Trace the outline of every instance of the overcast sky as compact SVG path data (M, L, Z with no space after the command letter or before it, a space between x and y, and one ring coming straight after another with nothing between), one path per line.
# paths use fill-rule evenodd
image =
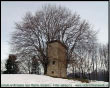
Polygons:
M84 19L88 20L90 24L92 24L94 28L94 30L98 31L98 36L97 34L98 42L104 44L108 43L108 2L106 1L102 1L98 2L94 1L82 1L84 2L78 1L55 1L50 2L46 1L47 2L41 1L31 1L26 2L22 1L23 2L18 1L12 2L13 1L7 2L9 1L5 2L2 1L1 6L1 59L7 59L8 55L10 52L10 47L8 43L10 40L11 36L10 34L15 30L14 26L15 27L14 23L17 22L21 21L25 14L25 13L30 11L31 12L34 14L36 11L41 9L43 5L47 4L58 5L63 6L68 8L73 12L71 13L78 12L76 13L80 14L81 18Z

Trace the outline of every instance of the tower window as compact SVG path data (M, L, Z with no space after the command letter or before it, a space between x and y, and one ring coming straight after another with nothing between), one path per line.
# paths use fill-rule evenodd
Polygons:
M55 62L55 61L53 61L52 63L54 66Z
M54 74L54 71L52 71L52 74Z

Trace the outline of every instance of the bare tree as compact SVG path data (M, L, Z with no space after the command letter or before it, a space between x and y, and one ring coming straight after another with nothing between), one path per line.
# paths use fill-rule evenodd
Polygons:
M37 57L38 61L40 61L44 68L44 74L48 73L47 72L48 61L47 50L47 43L53 40L58 40L65 44L68 48L67 53L67 62L74 59L72 56L74 53L78 54L77 51L77 50L81 48L78 47L83 47L84 49L89 50L88 47L92 46L95 40L95 36L96 34L92 29L89 23L85 20L81 20L80 15L76 14L77 13L72 14L70 10L62 7L47 5L48 6L44 6L40 11L37 11L35 15L30 14L32 13L27 13L22 22L18 23L16 23L16 31L13 33L11 42L14 53L16 53L22 60L22 57L24 57L29 54Z
M109 67L109 62L108 53L109 55L108 50L108 44L104 45L101 44L99 47L99 54L100 64L102 69L101 69L103 73L103 77L104 75L106 79L104 80L108 80L108 79L109 73L108 75L109 70L108 65Z

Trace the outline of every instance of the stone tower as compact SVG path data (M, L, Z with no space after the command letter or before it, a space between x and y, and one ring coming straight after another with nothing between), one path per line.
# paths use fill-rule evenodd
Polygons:
M53 41L52 41L48 43L48 50L47 48L48 55L48 59L49 63L47 69L47 75L55 77L59 77L64 78L66 77L66 65L67 67L66 63L67 65L66 60L66 46L59 41L57 40Z

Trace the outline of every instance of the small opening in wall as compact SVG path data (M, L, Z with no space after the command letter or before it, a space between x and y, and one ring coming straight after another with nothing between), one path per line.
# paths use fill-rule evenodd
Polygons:
M52 71L52 74L54 74L54 71Z
M55 62L55 61L53 61L52 63L54 66Z

